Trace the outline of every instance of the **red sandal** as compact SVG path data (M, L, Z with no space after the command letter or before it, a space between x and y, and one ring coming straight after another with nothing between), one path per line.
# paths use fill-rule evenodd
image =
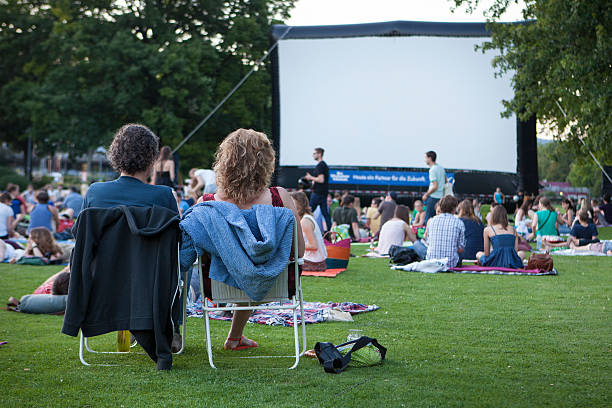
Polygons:
M225 344L224 345L224 349L236 351L250 348L254 348L258 347L258 343L254 341L249 339L244 336L239 337L241 338L232 338L228 337ZM238 342L238 344L234 347L229 346L227 342ZM245 339L251 343L246 343L242 341Z

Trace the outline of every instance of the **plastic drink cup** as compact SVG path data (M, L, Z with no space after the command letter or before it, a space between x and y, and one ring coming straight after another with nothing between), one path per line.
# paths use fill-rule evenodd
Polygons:
M363 335L362 330L356 329L350 329L347 337L347 341L351 341L359 339Z

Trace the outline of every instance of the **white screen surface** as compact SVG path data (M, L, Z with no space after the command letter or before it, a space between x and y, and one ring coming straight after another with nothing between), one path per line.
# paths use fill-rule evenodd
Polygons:
M475 51L474 46L483 42L482 38L434 37L407 37L377 37L281 40L278 47L280 108L280 165L312 165L312 149L319 146L325 149L325 160L329 166L425 167L424 153L429 150L437 151L439 163L446 168L489 171L516 172L516 118L501 119L502 99L511 99L513 95L509 77L495 78L491 60L494 54Z

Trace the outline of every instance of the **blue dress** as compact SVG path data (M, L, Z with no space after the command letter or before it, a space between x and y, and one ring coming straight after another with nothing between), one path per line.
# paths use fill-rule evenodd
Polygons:
M501 267L520 269L524 268L523 262L515 250L515 244L516 234L500 234L498 235L493 227L491 227L495 235L490 238L493 248L488 257L484 255L480 257L480 263L482 266Z
M476 252L484 250L484 245L483 232L484 228L482 224L478 222L471 219L465 218L460 218L464 224L465 228L465 237L466 243L464 251L460 254L460 258L463 259L473 260L476 259Z

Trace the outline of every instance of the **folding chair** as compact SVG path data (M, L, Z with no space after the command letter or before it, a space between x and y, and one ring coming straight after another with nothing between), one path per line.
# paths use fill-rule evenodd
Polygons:
M183 315L182 340L181 349L177 352L172 354L177 355L183 353L185 346L186 324L186 310L187 296L189 285L188 280L184 278L182 288L180 284L181 280L180 271L180 243L178 246L178 256L177 254L178 264L177 272L179 275L179 285L176 290L182 290L182 317ZM84 355L84 351L95 354L129 354L130 351L125 352L115 351L111 352L99 351L94 350L88 343L89 338L84 336L82 331L80 331L79 357L82 364L86 366L96 365L97 366L117 366L117 364L92 364L85 361ZM129 347L131 348L136 347L136 342ZM136 354L147 354L142 352L135 353Z
M209 312L247 310L268 310L289 309L293 311L293 326L295 351L295 363L288 369L293 369L297 367L300 358L306 351L306 335L304 317L303 296L298 266L301 258L294 262L288 259L288 267L283 270L266 296L260 302L254 302L246 293L241 290L211 279L212 301L213 305L209 306L205 298L204 281L201 256L198 260L198 272L200 276L200 283L205 326L208 358L210 366L216 369L213 362ZM295 273L295 294L289 299L289 273ZM297 313L298 307L300 311L300 318L301 322L303 346L300 353ZM293 234L293 253L298 254L297 225L295 223ZM242 358L293 358L294 356L255 356ZM221 303L246 304L242 306L216 306ZM269 302L281 302L279 306L260 305ZM294 267L288 268L292 262Z

